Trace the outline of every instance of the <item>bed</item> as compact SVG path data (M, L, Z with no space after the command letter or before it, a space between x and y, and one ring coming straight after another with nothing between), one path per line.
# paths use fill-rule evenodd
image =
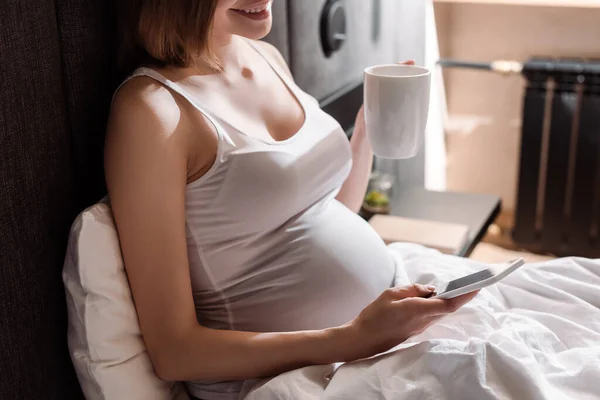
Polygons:
M459 399L463 400L536 399L600 400L600 262L575 257L528 264L501 282L485 290L471 303L456 313L440 321L418 336L382 355L355 363L308 367L248 385L245 394L245 400L282 399ZM395 244L389 247L398 263L397 285L415 282L427 284L440 282L485 268L481 262L445 255L416 245Z

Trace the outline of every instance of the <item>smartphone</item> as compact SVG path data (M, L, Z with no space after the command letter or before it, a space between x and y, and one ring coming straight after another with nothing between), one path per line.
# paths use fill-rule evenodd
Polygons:
M449 299L475 291L479 290L496 283L510 274L525 264L523 258L519 258L502 264L491 265L486 269L440 285L438 286L435 294L430 298L445 299Z

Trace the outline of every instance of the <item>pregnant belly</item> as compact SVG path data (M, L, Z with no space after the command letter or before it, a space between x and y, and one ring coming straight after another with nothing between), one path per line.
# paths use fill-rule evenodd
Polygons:
M235 267L235 275L220 277L221 292L217 298L214 293L197 294L196 301L200 322L210 326L260 332L320 329L341 325L355 318L362 309L392 285L395 274L395 266L386 246L374 230L361 218L336 201L332 201L321 211L304 215L263 240L260 245L249 246L255 253L242 258L248 261ZM229 327L221 321L227 311Z

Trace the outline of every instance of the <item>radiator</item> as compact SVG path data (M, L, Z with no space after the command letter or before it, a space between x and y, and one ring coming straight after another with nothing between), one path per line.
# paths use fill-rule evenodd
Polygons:
M518 244L538 251L549 252L559 255L576 255L600 258L600 62L571 59L533 59L524 64L522 71L527 80L524 101L518 190L513 237Z
M506 74L521 74L528 80L524 98L521 147L517 201L515 213L515 224L512 235L515 242L523 247L540 252L548 252L558 255L576 255L596 258L600 257L600 60L534 58L525 63L513 61L473 62L454 60L440 60L439 65L448 68L465 68L485 70Z

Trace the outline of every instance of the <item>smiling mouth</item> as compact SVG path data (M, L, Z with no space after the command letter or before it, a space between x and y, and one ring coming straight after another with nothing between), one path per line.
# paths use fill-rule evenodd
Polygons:
M268 3L261 6L244 9L230 9L233 11L245 17L257 20L265 19L269 17L271 13L271 6L272 2L270 0Z

